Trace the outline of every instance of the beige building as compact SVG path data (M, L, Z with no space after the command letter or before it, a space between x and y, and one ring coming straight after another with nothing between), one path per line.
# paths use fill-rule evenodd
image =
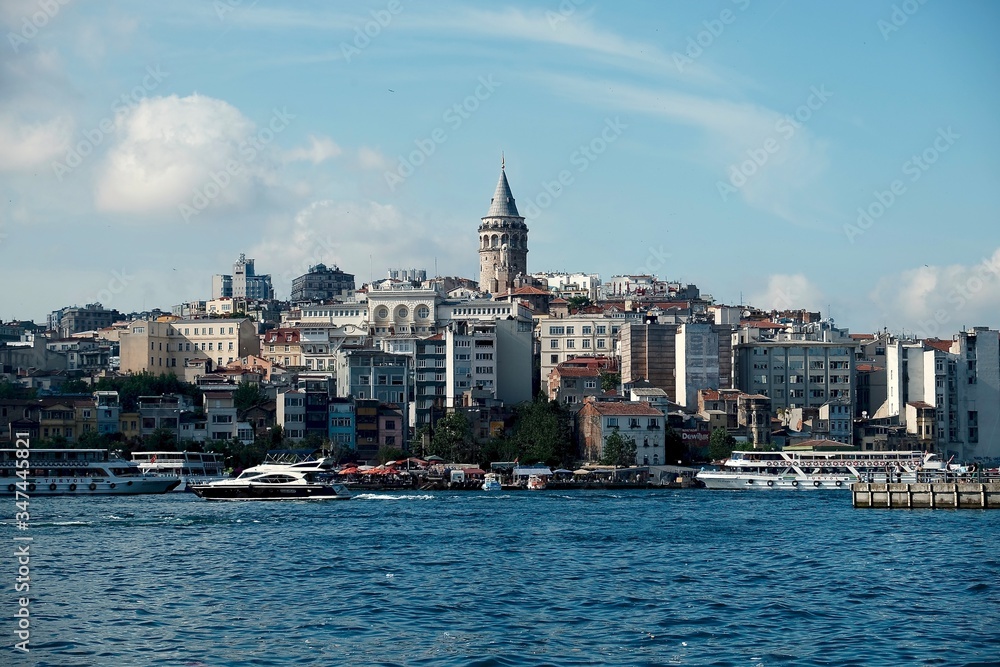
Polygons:
M208 319L157 321L137 321L130 323L128 330L122 332L120 337L121 369L122 373L137 373L141 372L183 374L183 368L190 363L197 362L206 365L206 371L249 356L260 354L260 340L256 332L256 325L249 318L239 319Z

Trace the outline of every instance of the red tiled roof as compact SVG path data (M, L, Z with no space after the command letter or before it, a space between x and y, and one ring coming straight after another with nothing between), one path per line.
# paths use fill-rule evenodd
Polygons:
M928 339L924 341L925 346L945 352L949 352L953 342L949 340Z
M557 374L561 377L599 377L600 373L597 369L589 367L581 366L574 367L558 365L552 372Z
M601 415L612 416L663 416L662 412L652 407L649 403L640 401L641 402L596 402L591 404Z
M564 299L560 297L557 297L557 298L550 301L551 306L552 305L556 305L569 304L568 300Z
M872 334L866 334L854 333L849 335L851 339L858 340L874 340L875 336Z
M719 392L716 390L701 390L703 400L713 400L711 401L719 400L720 396Z
M878 372L884 370L884 368L873 364L857 364L856 369L859 372Z

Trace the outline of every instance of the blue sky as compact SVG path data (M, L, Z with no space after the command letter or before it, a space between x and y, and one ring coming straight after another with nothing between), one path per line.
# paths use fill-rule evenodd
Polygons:
M651 271L662 278L694 283L721 302L817 309L856 332L878 328L948 337L964 325L1000 326L1000 219L995 182L1000 173L999 5L989 2L802 2L774 1L474 3L213 1L157 3L13 1L0 8L4 31L0 69L0 319L41 318L56 307L97 301L122 310L159 307L210 296L211 274L228 272L241 251L256 259L258 271L272 274L279 296L287 296L291 279L317 260L336 264L365 281L397 265L477 278L476 228L489 205L504 151L511 188L530 229L528 270L584 271L610 275Z

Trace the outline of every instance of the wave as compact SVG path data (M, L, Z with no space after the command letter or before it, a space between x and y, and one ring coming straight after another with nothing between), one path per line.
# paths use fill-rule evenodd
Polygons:
M356 500L430 500L434 498L434 495L424 494L405 494L401 495L379 494L360 494L353 497Z

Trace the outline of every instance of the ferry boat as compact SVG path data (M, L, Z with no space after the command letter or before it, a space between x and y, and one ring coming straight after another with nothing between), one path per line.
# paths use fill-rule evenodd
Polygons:
M24 468L17 468L18 452L22 453L26 450L0 449L0 495L14 495L17 490L32 495L109 495L155 494L168 492L179 485L181 481L177 476L159 476L145 475L136 464L102 449L56 449L30 448L28 459L29 463L27 479L23 480L16 473Z
M499 491L503 489L499 480L499 476L495 473L487 473L484 478L484 481L481 488L485 491Z
M236 479L224 479L202 484L191 485L189 489L201 498L212 500L300 500L307 499L330 500L334 499L345 500L353 497L343 484L330 484L323 481L329 476L329 468L323 459L287 463L266 462L246 469Z
M854 482L916 482L918 472L940 469L944 464L936 454L913 451L734 451L719 470L702 470L695 477L709 489L753 489L822 490L849 489Z
M207 452L146 451L132 453L132 460L144 474L155 476L164 476L179 477L181 481L176 490L185 491L189 485L203 484L225 478L223 454Z

